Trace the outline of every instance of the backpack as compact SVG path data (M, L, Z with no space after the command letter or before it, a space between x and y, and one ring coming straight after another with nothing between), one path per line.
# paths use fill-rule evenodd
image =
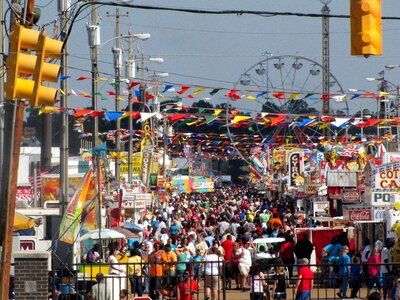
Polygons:
M96 261L96 257L93 250L91 248L87 254L86 258L86 262L89 263L94 263Z

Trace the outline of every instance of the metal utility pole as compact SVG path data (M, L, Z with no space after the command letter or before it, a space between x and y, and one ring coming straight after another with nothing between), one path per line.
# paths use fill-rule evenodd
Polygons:
M381 119L385 119L383 120L389 119L390 111L389 99L385 96L382 96L378 98L379 104L379 108L378 117ZM381 83L379 87L380 92L385 93L387 93L386 92L388 88L388 84L387 80L384 79ZM388 133L389 133L390 129L386 125L381 129L380 130L378 125L378 136L383 136Z
M91 71L92 79L91 83L92 87L92 109L97 112L98 108L98 48L100 45L100 27L98 23L96 9L96 5L92 5L91 21L91 25L87 27L89 39L89 45L91 52ZM96 117L92 119L92 147L95 148L98 146L98 118Z
M68 168L69 146L69 123L68 114L64 113L61 116L61 139L60 158L61 162L60 164L61 168L60 181L60 189L61 215L64 215L65 208L68 201ZM61 17L60 23L61 29L61 39L64 43L63 53L61 59L61 76L65 77L68 76L68 51L66 39L67 29L67 22L69 15L69 1L63 0L59 0L58 5L59 3L58 11ZM68 80L61 80L61 90L65 92L60 94L60 107L68 107Z
M115 81L114 85L115 93L115 111L118 112L120 111L120 101L121 87L120 89L121 81L122 55L122 50L120 44L120 11L117 5L115 16L115 46L112 50L114 59ZM115 141L116 151L121 151L120 129L121 123L119 117L116 121L116 136ZM118 155L115 159L115 176L118 187L120 184L120 158Z
M132 87L130 90L129 88L128 103L129 118L128 123L129 130L128 153L128 183L132 185L132 176L133 150L132 133L133 129L132 110ZM127 70L126 75L127 79L131 82L135 79L135 65L133 51L133 38L132 33L130 27L128 32L129 38L129 44L127 64Z
M92 108L94 111L98 111L98 48L101 44L100 35L100 27L98 23L97 15L96 10L96 5L92 5L91 21L91 25L87 26L89 42L89 46L91 50L91 71L92 79L91 83L92 87ZM96 177L99 181L100 175L101 177L98 155L98 127L99 129L98 117L94 117L92 120L92 148L95 149L92 154L92 158L93 172L96 172ZM101 235L102 222L101 211L102 206L101 189L100 184L97 183L97 205L98 207L96 212L97 216L97 224L99 231L99 238ZM100 238L100 247L102 247L102 242Z
M323 79L322 84L323 88L322 92L324 97L327 97L321 102L323 103L322 108L322 115L330 115L330 60L329 29L329 16L330 10L327 4L331 1L329 0L320 0L324 5L321 10L321 14L323 15L322 20L322 69L323 73L322 75ZM330 136L329 128L325 128L324 133L325 136Z

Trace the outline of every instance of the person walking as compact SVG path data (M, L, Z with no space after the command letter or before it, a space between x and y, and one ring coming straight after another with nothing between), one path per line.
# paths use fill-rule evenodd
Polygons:
M339 291L337 294L339 298L347 298L347 295L346 297L349 282L350 268L351 259L350 258L348 254L347 254L349 250L348 246L343 246L339 253L338 260L339 267L338 274L339 279L340 278L341 282L340 286Z
M132 249L130 253L130 256L128 260L128 264L129 278L131 285L131 294L135 296L136 293L140 298L142 295L143 290L142 279L142 275L143 261L141 255L141 251L138 249Z
M303 258L299 260L300 266L300 267L298 271L298 281L297 279L295 290L296 300L310 300L311 298L311 292L313 288L314 278L314 274L308 264L309 264L309 260L307 258Z
M164 282L162 283L163 287L163 294L168 296L171 292L172 288L177 286L176 277L176 269L177 257L176 253L171 250L171 246L170 244L166 244L163 252L161 255L161 260L163 263L163 268Z
M215 300L218 299L218 290L222 288L220 284L219 278L222 273L223 263L223 257L220 256L217 248L211 247L209 250L209 254L206 255L203 260L204 264L204 272L205 276L204 283L206 291L205 300L209 300L211 295L211 300Z
M196 295L199 291L199 287L197 281L193 279L189 271L185 270L183 274L184 279L180 282L178 286L179 292L179 300L194 300L195 298L195 293Z
M361 271L360 258L356 256L353 260L353 264L351 266L351 281L352 289L350 298L356 298L361 286Z
M293 266L295 262L294 254L295 244L292 235L286 235L285 240L285 241L281 246L279 250L279 256L282 260L283 264L287 266L290 280L293 276Z
M232 235L228 234L225 241L222 242L221 245L224 250L225 254L224 256L225 264L225 280L226 288L232 289L231 288L232 266L232 261L231 263L232 258L233 244L234 244L232 240Z
M273 299L283 300L287 298L286 288L289 287L289 283L286 272L284 266L278 266L274 268L276 273L272 278L274 282L272 290L272 295Z
M301 240L299 240L296 244L294 248L294 252L299 262L301 259L306 258L310 261L312 252L313 252L314 246L310 240L308 234L304 234Z
M381 271L383 279L383 299L386 300L389 294L389 298L391 298L390 295L392 294L392 290L394 285L394 276L392 270L392 255L391 253L392 243L391 239L386 239L384 245L384 247L381 252L381 260L382 262Z
M267 287L267 283L266 283L264 274L260 269L260 265L256 264L252 266L251 275L251 288L250 299L253 300L262 300L264 295L264 287Z
M243 247L243 250L239 259L239 270L241 277L241 281L242 291L244 292L249 290L250 289L246 288L246 283L248 279L249 272L252 265L252 261L251 254L249 248L250 247L252 242L251 241L247 241Z
M150 254L148 259L149 265L149 275L150 279L149 284L149 296L152 300L156 300L160 298L162 286L163 268L162 259L161 261L161 256L163 252L160 248L161 244L160 242L154 242L154 251Z
M380 268L381 260L379 256L379 249L375 247L373 249L372 247L372 252L367 261L368 269L369 280L368 291L368 295L376 283L377 288L380 292L381 288L380 277L379 279L380 272Z
M361 254L361 259L363 272L365 276L365 281L367 288L369 285L369 281L368 266L367 262L372 252L372 249L370 240L367 238L365 238L364 241L364 246L362 247Z

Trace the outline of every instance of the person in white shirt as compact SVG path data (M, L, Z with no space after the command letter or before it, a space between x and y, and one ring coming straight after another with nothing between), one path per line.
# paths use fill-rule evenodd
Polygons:
M110 250L110 255L108 256L109 270L109 274L112 275L122 275L122 277L125 273L124 266L120 265L118 260L116 257L117 251L118 250L113 248L113 249Z
M209 254L206 255L203 260L205 278L204 283L206 290L205 300L209 300L211 294L211 300L218 300L218 291L222 286L219 280L220 275L222 274L223 262L223 257L219 256L216 248L212 247L209 250Z
M246 284L252 263L251 253L249 249L249 248L252 244L252 242L251 241L247 241L244 246L242 251L241 256L239 259L239 269L241 277L242 287L242 291L246 291L250 288L246 288Z

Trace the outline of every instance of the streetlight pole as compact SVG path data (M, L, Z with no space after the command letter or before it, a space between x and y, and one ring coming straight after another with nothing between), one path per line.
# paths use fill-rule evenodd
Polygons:
M98 50L101 43L100 36L100 28L97 17L96 9L96 5L94 3L92 6L91 21L91 25L87 26L89 42L89 46L91 51L91 73L92 103L92 107L93 111L98 111ZM98 146L98 129L99 125L97 116L92 119L92 147L94 150L92 154L92 165L97 169L93 168L93 172L96 172L97 181L99 181L100 177L100 172ZM97 224L99 232L99 237L101 236L102 220L101 210L102 208L102 202L100 190L100 186L96 181L97 187ZM102 247L102 243L101 238L99 241L101 249Z
M132 88L129 89L128 102L129 119L128 122L129 133L128 148L128 184L132 184L132 163L133 158L132 156L133 148L132 133L133 129L132 110ZM129 30L129 45L127 65L126 67L127 79L131 82L135 77L135 68L133 52L133 38L130 27Z
M60 176L60 189L61 215L64 215L65 206L68 202L68 167L69 147L69 143L68 136L69 138L68 114L64 113L61 116L61 132L62 140L60 152L61 167L62 173ZM66 38L69 12L69 8L68 1L60 0L58 10L61 16L61 22L60 20L61 30L61 38L64 42L64 46L61 61L62 66L61 73L65 78L68 74L68 50ZM60 96L60 103L61 107L68 107L68 93L62 93ZM61 80L61 90L66 91L68 90L68 80Z
M112 50L114 57L115 82L114 84L115 92L115 108L116 112L120 112L120 95L121 91L120 86L121 80L120 75L122 64L122 50L120 44L120 15L119 8L117 5L116 9L115 22L116 22L115 33L115 46ZM116 123L116 150L119 151L121 150L120 129L120 120L121 119L117 118ZM117 186L121 185L120 184L120 159L118 155L115 159L115 177L117 182Z

